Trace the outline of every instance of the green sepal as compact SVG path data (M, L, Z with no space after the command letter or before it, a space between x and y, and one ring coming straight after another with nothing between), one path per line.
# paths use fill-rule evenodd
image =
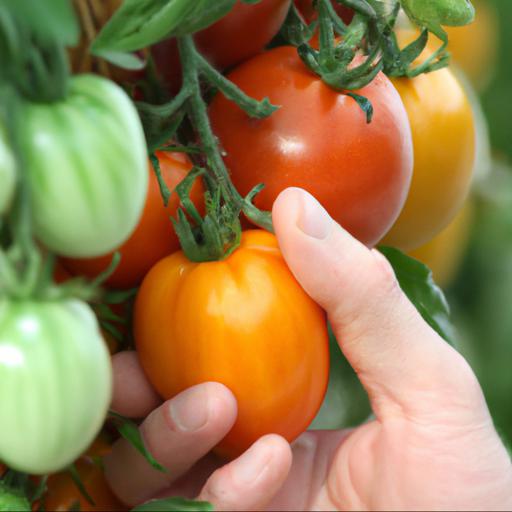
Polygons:
M10 11L14 18L23 23L36 39L44 44L51 43L55 43L66 46L74 46L78 44L80 31L76 15L71 0L47 0L43 1L25 0L3 0L5 8Z
M178 219L171 219L183 250L188 259L195 262L215 261L224 259L239 247L241 236L241 228L238 211L223 201L221 189L216 188L214 192L206 191L204 195L206 214L202 217L193 203L190 199L190 191L196 179L201 176L205 176L205 170L200 168L194 168L176 188L182 207L177 211Z
M94 507L96 504L86 488L78 471L75 464L71 464L67 470L74 484L77 488L82 496L84 497L86 501Z
M366 115L367 124L371 123L373 117L374 111L373 107L370 101L366 97L353 93L347 93L347 95L353 98Z
M278 43L283 43L298 47L308 42L313 36L319 23L315 22L308 26L303 20L294 3L292 2L291 6L286 19L280 30Z
M159 471L166 473L168 472L166 468L159 464L145 446L138 426L132 421L113 411L109 411L108 419L112 421L114 425L123 438L127 440L147 461L152 467Z

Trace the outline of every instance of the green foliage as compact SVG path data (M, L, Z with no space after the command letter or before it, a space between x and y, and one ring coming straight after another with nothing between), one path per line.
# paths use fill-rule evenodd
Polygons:
M392 265L401 288L420 313L424 319L434 330L450 344L454 345L453 327L450 318L450 312L448 304L444 295L440 288L434 283L430 269L425 265L396 249L387 247L378 248Z
M197 0L193 2L189 0L126 0L103 29L93 44L92 51L97 55L102 56L119 65L128 65L126 53L144 48L168 37L174 36L178 37L193 33L210 25L227 14L234 5L235 0Z
M145 446L138 426L131 420L111 411L108 416L113 422L118 431L121 435L124 438L138 451L142 454L150 465L159 471L166 472L167 470L157 462Z

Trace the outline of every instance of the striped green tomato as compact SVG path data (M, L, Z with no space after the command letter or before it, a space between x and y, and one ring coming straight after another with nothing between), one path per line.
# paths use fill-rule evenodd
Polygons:
M48 248L61 255L73 257L93 257L105 254L121 245L135 229L143 210L148 184L147 151L141 123L133 103L121 88L107 79L92 75L80 75L71 78L69 93L64 100L52 103L26 103L20 115L19 133L32 200L35 234Z
M3 297L0 301L0 459L12 468L32 474L44 474L62 469L83 453L96 436L103 423L110 402L112 382L110 359L106 345L102 338L96 318L87 304L75 299L58 301L12 300Z
M0 215L4 213L9 208L15 186L15 164L13 156L6 142L4 133L0 126Z

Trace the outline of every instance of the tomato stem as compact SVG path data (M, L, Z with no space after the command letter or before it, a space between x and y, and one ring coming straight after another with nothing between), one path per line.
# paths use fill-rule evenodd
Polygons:
M229 99L233 101L250 116L259 119L271 115L277 108L266 99L258 101L248 96L213 68L197 51L191 35L178 38L178 48L182 65L183 83L180 93L170 102L164 106L139 105L142 116L153 116L151 123L158 124L158 120L170 116L176 115L180 110L184 110L201 144L203 168L195 168L176 190L182 202L182 208L178 212L178 219L173 222L182 247L188 258L194 261L211 261L225 258L238 247L241 239L241 229L239 217L242 212L254 222L268 230L272 230L271 216L269 212L262 212L252 204L254 191L245 198L240 195L231 180L208 116L208 107L203 97L200 78L201 76ZM191 187L198 175L202 175L208 189L205 195L206 215L202 218L189 198ZM161 192L165 203L170 192L161 186Z

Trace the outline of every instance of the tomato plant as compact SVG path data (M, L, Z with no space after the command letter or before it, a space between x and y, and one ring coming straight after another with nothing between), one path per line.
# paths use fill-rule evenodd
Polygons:
M2 434L0 438L0 458L10 466L19 470L36 474L42 474L61 469L77 458L93 440L101 426L110 402L111 386L111 372L109 355L99 330L95 316L87 305L77 300L50 301L14 300L2 298L0 304L0 413L2 420Z
M313 0L294 0L295 4L297 8L304 18L307 23L311 23L317 16L316 11L313 6ZM345 23L350 23L354 15L353 10L345 6L338 3L334 0L332 3L336 11Z
M382 74L358 93L368 98L373 103L374 113L372 123L368 124L364 113L354 99L338 92L326 85L305 67L293 47L279 47L253 58L229 74L229 79L249 95L259 99L266 97L281 108L267 119L254 120L220 94L215 97L209 110L214 131L226 153L225 160L232 174L232 180L242 194L247 194L257 183L264 183L265 189L255 198L255 204L262 209L271 209L273 201L284 188L291 186L302 187L317 197L335 219L355 236L368 245L374 245L386 233L398 216L406 199L411 177L413 155L410 129L405 110L398 94L388 79Z
M290 0L263 0L255 5L245 4L238 0L232 10L228 15L212 25L196 34L195 39L198 49L216 67L222 70L233 66L261 52L277 33L285 19L290 5ZM181 69L176 39L169 39L152 47L152 53L159 72L174 92L181 82Z
M383 244L397 247L403 250L412 250L428 242L447 226L461 208L468 194L475 163L475 148L476 136L474 119L471 106L466 93L459 81L450 69L446 68L412 78L400 78L392 80L404 103L410 120L414 147L414 170L410 192L403 210L395 224L383 240ZM399 39L406 40L414 37L404 32Z
M107 253L126 240L136 226L143 209L147 186L146 146L140 122L133 104L121 88L106 79L90 75L79 75L71 79L68 96L61 101L46 103L24 102L19 118L20 146L24 154L27 178L33 205L34 233L48 248L62 255L80 257L97 256Z
M267 232L255 230L244 232L241 246L225 260L205 263L191 263L181 251L159 262L145 278L136 300L134 322L136 345L142 365L149 378L162 397L169 398L189 387L202 382L213 381L223 383L232 390L238 401L238 419L233 429L217 449L219 453L229 456L238 455L265 433L278 433L291 441L307 427L320 407L327 386L329 361L327 328L324 313L305 293L289 271L279 251L275 237Z
M166 208L163 203L157 178L150 162L149 169L149 186L144 209L142 217L136 229L128 240L116 250L121 254L121 260L115 271L105 283L109 287L124 289L138 286L151 267L159 260L180 248L179 242L169 217L175 217L180 201L176 193L172 194ZM192 166L187 156L181 153L157 152L161 173L166 184L171 192L185 178ZM102 257L91 259L62 259L64 266L75 275L81 275L94 278L108 267L113 257L112 253ZM199 179L191 191L191 198L201 211L203 189Z
M0 127L0 182L2 185L0 189L0 215L7 210L11 202L15 186L15 164L14 159L5 139L5 134Z

